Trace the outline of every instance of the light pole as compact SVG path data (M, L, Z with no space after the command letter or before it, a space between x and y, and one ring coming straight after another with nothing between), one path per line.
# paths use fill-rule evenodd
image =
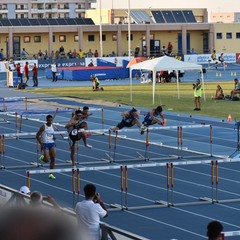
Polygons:
M103 51L102 40L102 0L100 0L100 57L104 56L103 55Z

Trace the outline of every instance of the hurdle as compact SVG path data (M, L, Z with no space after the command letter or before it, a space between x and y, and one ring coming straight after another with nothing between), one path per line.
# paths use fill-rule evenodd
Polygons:
M140 130L136 129L130 129L128 128L115 131L115 137L114 150L112 156L111 153L111 144L109 144L109 152L108 157L110 162L123 162L139 160L149 161L166 160L166 158L167 157L160 157L153 158L148 157L149 147L151 143L149 140L150 133L155 130L160 130L160 134L162 130L167 130L176 129L177 131L177 143L176 147L164 145L162 143L160 144L156 144L154 145L159 145L162 147L177 149L178 151L177 155L169 155L167 158L168 159L192 158L192 156L183 156L183 152L190 152L195 153L200 155L198 156L194 156L194 158L201 158L204 156L209 157L213 157L212 146L213 143L212 138L213 140L212 131L212 125L199 124L197 125L191 125L179 126L157 127L151 127L153 126L148 127L146 133L145 146L146 146L145 150L145 154L143 155L138 152L136 152L138 156L136 158L126 159L128 158L122 159L116 159L117 140L119 137L119 133L130 132L136 132ZM183 147L183 129L192 129L196 128L208 128L210 129L209 134L209 153L204 153L191 150ZM111 132L112 131L109 131L109 135L110 137ZM111 141L111 138L109 137L109 142ZM219 157L221 156L216 156Z

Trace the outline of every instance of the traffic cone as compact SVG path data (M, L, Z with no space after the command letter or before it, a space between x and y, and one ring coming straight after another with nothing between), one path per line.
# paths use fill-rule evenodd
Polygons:
M234 75L232 71L231 74L232 77Z
M220 77L222 77L222 73L220 71L219 76Z
M230 114L228 116L228 120L226 121L231 122L232 122L232 118Z
M237 76L237 74L238 73L234 72L234 76Z
M216 72L216 77L218 77L218 72Z

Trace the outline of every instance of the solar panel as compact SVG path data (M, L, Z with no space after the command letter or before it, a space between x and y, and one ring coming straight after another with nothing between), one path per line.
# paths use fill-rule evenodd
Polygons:
M48 19L38 19L39 23L39 25L43 25L44 26L49 25L48 21L46 20Z
M69 25L74 25L78 24L74 21L76 20L71 18L69 19L65 19L65 20L68 26Z
M66 19L62 18L58 18L60 19L56 19L58 23L58 25L67 25Z
M40 19L28 19L31 26L39 26L40 24L38 20L42 20Z
M85 25L83 19L81 18L76 18L74 19L77 25Z
M31 25L28 19L26 19L22 18L24 19L19 19L20 22L22 26L30 26Z
M183 10L185 11L182 11L184 16L186 20L186 22L191 23L195 23L196 21L195 16L194 18L193 12L188 10Z
M176 23L176 22L173 16L172 11L162 11L162 14L167 24L168 23Z
M176 21L176 23L186 23L186 20L182 12L183 11L172 11L172 13Z
M47 19L46 19L48 23L48 25L59 25L57 19L53 19L49 18Z
M166 23L164 18L163 17L162 13L160 12L162 11L151 11L151 12L156 23Z
M83 20L86 25L94 25L94 23L92 19L90 18L84 18Z
M131 11L130 14L132 18L137 24L146 23L146 22L149 23L154 23L150 17L145 11L141 10L133 10L135 11Z
M12 26L11 21L10 23L9 19L1 19L1 22L2 26Z
M9 19L10 23L11 21L12 26L22 26L20 21L18 20L20 19Z

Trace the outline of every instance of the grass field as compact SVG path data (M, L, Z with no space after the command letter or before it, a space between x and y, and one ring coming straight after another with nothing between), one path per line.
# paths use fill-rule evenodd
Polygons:
M152 85L145 84L133 85L132 97L133 101L130 101L130 89L129 85L125 86L104 86L105 91L99 91L93 92L91 87L75 87L51 88L37 89L36 92L41 93L50 94L62 97L68 97L93 100L101 100L111 102L138 107L142 107L151 108L160 104L164 105L164 111L174 111L174 112L216 117L223 119L227 119L228 115L231 114L232 118L238 120L240 119L239 111L240 107L240 101L212 100L211 97L215 95L216 87L218 83L222 86L225 95L229 95L234 86L232 82L213 82L209 83L205 83L204 85L206 100L205 102L202 96L202 102L201 111L197 112L192 110L195 108L192 85L191 83L180 83L180 99L178 99L177 88L176 83L172 83L156 84L155 99L155 103L153 106Z

